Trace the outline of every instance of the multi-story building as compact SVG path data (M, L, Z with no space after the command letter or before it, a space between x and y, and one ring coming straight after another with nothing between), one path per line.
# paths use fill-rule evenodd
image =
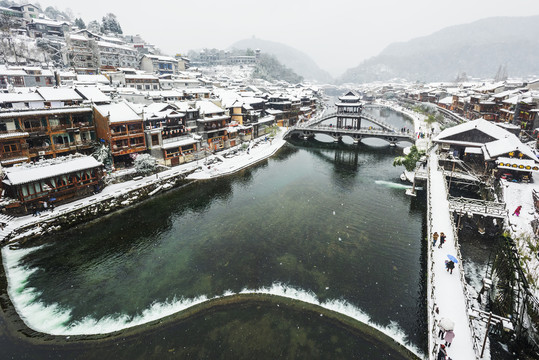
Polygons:
M20 69L8 69L0 67L0 89L6 89L10 87L10 86L15 87L25 87L24 79L27 74L24 70Z
M38 67L24 67L23 69L27 75L24 75L24 82L26 87L50 87L56 85L55 75L51 70L47 69L42 69Z
M35 37L54 36L63 37L65 32L69 30L70 25L66 22L60 22L52 20L36 18L31 20L27 25L28 32L30 36Z
M165 165L172 166L195 160L194 155L199 147L199 136L190 133L190 129L187 126L187 114L180 111L174 104L160 103L153 103L143 108L143 113L147 145L150 152L160 162Z
M102 67L110 66L111 67L138 67L138 51L132 47L125 45L121 45L116 43L103 41L97 41L96 43L99 55L99 66Z
M143 71L150 73L155 73L160 75L167 74L177 74L180 69L178 64L179 60L171 57L158 55L144 55L141 60L141 64L140 66ZM181 70L185 70L184 66Z
M0 161L4 166L22 162L34 161L40 158L50 158L77 152L82 153L90 153L95 139L95 132L93 123L92 110L91 106L73 106L75 107L57 108L36 110L32 109L4 112L0 112Z
M224 110L210 101L206 100L196 101L196 107L199 111L200 117L197 121L198 126L197 130L198 134L202 136L202 146L211 151L218 151L230 146L227 130L230 122L230 116L226 115Z
M75 68L77 72L92 70L95 74L100 65L99 58L99 53L94 40L81 34L68 34L66 37L66 49L64 62Z
M147 150L144 133L143 120L128 104L123 102L105 105L98 105L94 107L94 115L96 126L96 131L99 141L103 142L109 145L111 150L114 166L118 168L130 164L134 158L131 155L144 152Z
M10 9L21 12L23 16L23 18L27 21L29 21L33 19L37 19L40 13L41 13L41 9L37 6L29 3L25 3L27 4L23 4L16 6L11 6Z
M135 88L138 90L159 90L159 80L156 76L148 74L125 74L125 83L127 87Z

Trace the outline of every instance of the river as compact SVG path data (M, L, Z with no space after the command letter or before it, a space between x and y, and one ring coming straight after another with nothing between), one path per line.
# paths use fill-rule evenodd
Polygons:
M30 328L46 334L61 335L61 339L81 339L80 335L101 334L125 335L122 340L103 340L93 347L84 343L63 343L53 336L55 346L35 345L25 339L1 334L0 345L16 354L78 355L87 359L114 347L110 342L117 341L116 357L143 358L161 354L214 358L225 351L233 359L260 352L274 358L280 354L286 357L349 358L370 354L374 358L394 358L382 347L362 338L353 327L337 325L337 320L297 305L313 304L370 324L402 342L417 353L425 352L426 345L424 207L425 197L411 198L406 196L399 178L402 168L392 167L393 158L402 153L402 148L385 146L322 145L311 141L287 145L272 158L232 176L193 184L92 222L60 233L19 249L3 249L3 256L11 299L18 313ZM263 300L202 311L198 315L160 325L156 323L205 301L239 293L257 293L278 295L290 299L279 306ZM390 110L371 110L373 114L399 127L411 125ZM184 335L177 345L166 340L179 332ZM150 324L135 329L136 336L124 330L142 324ZM247 345L240 345L241 340L250 339Z

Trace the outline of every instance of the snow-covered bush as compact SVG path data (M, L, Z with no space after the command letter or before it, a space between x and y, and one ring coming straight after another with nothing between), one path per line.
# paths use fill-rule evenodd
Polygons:
M158 165L157 160L155 158L148 154L141 154L136 157L134 161L134 165L137 172L141 175L148 175L152 173L156 170Z

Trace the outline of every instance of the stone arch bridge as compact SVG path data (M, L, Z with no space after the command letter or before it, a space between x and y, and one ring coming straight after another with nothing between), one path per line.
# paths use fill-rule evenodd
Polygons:
M320 125L322 122L338 116L338 112L328 114L305 123L301 123L294 127L289 129L285 135L285 138L295 137L302 138L306 140L312 138L318 134L323 134L331 136L335 142L340 142L346 136L352 138L355 144L359 143L362 139L371 138L378 138L386 141L392 145L402 141L415 143L415 135L413 132L403 131L377 119L362 114L358 117L371 123L377 127L370 126L358 128L329 126L325 125Z

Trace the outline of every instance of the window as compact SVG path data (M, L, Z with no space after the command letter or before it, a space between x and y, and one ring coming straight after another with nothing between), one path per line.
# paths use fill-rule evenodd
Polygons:
M35 78L36 83L40 82L40 78L41 77L37 76Z
M4 153L15 152L18 150L17 144L8 144L3 146Z
M149 90L150 89L150 85L146 84L145 87L146 90Z

